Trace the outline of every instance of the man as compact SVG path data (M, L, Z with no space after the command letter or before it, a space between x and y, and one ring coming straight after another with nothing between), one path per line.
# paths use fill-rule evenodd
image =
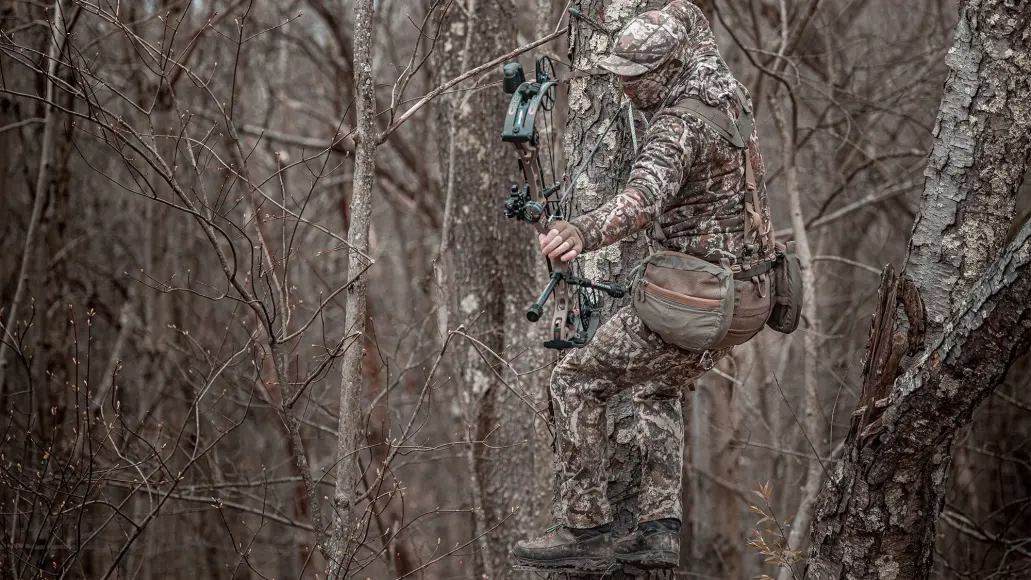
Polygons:
M730 349L686 351L666 343L639 321L631 306L624 307L602 326L589 346L567 353L553 373L551 386L555 407L559 523L537 539L519 542L512 552L518 566L603 570L618 562L645 567L676 567L679 557L683 439L681 400L684 388L714 366ZM699 9L686 0L675 0L662 9L637 16L620 33L612 52L598 65L619 76L625 96L651 119L624 190L606 204L569 222L556 222L549 234L540 236L541 251L551 259L571 260L581 253L612 244L634 232L646 229L660 248L691 254L714 263L739 264L770 249L764 233L771 231L761 162L754 132L749 128L737 147L685 103L692 101L722 112L730 121L751 110L749 97L720 56L708 22ZM643 463L639 524L630 534L613 541L610 531L611 513L606 496L606 401L624 389L632 389ZM746 157L759 195L746 200ZM745 228L747 219L763 227Z

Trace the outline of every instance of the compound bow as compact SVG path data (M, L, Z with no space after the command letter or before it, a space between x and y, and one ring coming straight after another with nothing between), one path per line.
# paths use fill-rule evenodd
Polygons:
M530 223L542 234L547 234L553 221L564 220L562 185L557 182L550 184L546 183L539 151L540 135L536 127L538 112L550 112L554 106L559 82L550 58L543 56L536 61L534 80L527 82L519 62L504 65L504 91L511 96L501 139L515 146L525 183L521 186L514 183L504 207L506 217ZM525 313L530 322L539 321L549 296L554 298L554 309L550 321L549 338L544 347L559 350L584 346L592 339L599 325L600 311L596 290L617 298L627 294L624 286L589 281L579 275L575 262L552 261L546 258L550 275L548 283L538 299Z

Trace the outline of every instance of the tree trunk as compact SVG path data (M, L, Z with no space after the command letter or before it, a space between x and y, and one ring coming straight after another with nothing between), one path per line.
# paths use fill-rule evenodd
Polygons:
M456 340L453 361L461 379L456 386L468 444L464 451L470 476L474 533L478 537L477 570L491 578L508 578L511 574L510 550L513 544L545 526L540 509L546 502L547 476L537 470L519 468L541 464L539 455L548 454L545 425L534 425L537 415L546 409L546 373L539 372L516 378L495 355L511 361L521 372L536 369L555 355L542 349L540 330L525 319L525 308L535 299L543 280L543 258L534 249L536 232L527 225L506 219L501 206L518 171L515 152L500 140L500 122L508 104L508 96L496 86L484 90L456 93L439 101L438 110L442 129L436 136L446 183L445 216L438 262L438 328L442 335L463 325L478 342ZM462 9L452 6L446 14L434 67L438 85L515 47L516 39L503 17L515 9L508 0L472 0ZM531 401L539 407L533 410L526 402ZM500 66L486 74L499 74Z
M689 394L685 412L690 417L685 422L690 461L685 461L685 468L683 503L685 512L684 533L681 548L681 569L701 577L718 578L743 578L741 559L745 546L741 541L740 519L736 517L741 505L740 495L727 487L727 482L738 481L741 446L735 444L740 418L735 392L741 386L733 379L709 373L697 381L696 391ZM740 369L748 365L739 363L743 353L736 352L732 366L727 358L719 365L724 371L732 367L741 375Z
M356 0L354 25L355 83L357 124L351 217L348 229L348 245L351 252L348 269L348 280L354 281L347 291L344 335L365 333L367 297L367 262L361 257L368 252L371 221L371 197L374 179L376 150L378 145L375 117L375 96L372 61L374 22L374 0ZM338 428L336 481L333 520L327 553L327 577L332 580L340 580L346 577L351 553L357 546L356 528L360 522L355 504L361 474L358 465L358 452L362 433L360 404L363 381L364 340L355 340L343 355L342 364ZM311 505L313 512L320 508L316 505Z
M1027 167L1031 144L1031 52L1026 42L1031 9L998 0L963 1L954 41L947 60L950 69L935 130L920 207L903 276L887 268L881 281L880 304L872 325L859 410L855 412L842 459L820 497L811 531L812 551L806 577L812 579L850 578L891 579L927 578L931 568L937 518L941 509L956 435L970 422L973 410L999 385L1013 361L1028 348L1030 310L1026 298L1031 287L1031 225L1026 224L1008 248L1004 242L1013 217L1013 200Z
M45 113L44 128L36 179L33 207L25 237L14 296L10 305L6 323L2 325L2 340L0 340L0 393L3 393L6 380L7 360L10 340L24 332L19 326L18 320L28 286L29 269L32 263L36 244L36 238L50 181L58 131L58 122L62 115L52 103L56 103L56 87L57 69L60 55L63 51L66 32L64 20L65 14L59 0L54 0L52 22L48 23L51 30L51 39L47 61L47 74L45 80ZM0 323L4 322L0 312Z
M798 550L802 546L816 500L823 482L823 469L819 457L824 455L820 432L818 385L818 372L820 323L817 309L816 278L813 270L812 255L802 209L797 159L796 128L794 121L797 110L790 125L774 95L771 99L771 112L781 136L781 145L784 162L785 184L794 240L801 271L803 287L803 304L802 313L805 324L802 337L804 368L804 408L801 426L803 439L806 443L804 449L808 453L811 447L817 457L810 459L806 468L806 477L799 503L788 539L788 546ZM792 570L786 567L781 569L778 580L791 580Z
M634 153L627 121L627 109L619 110L623 96L606 75L576 78L570 84L568 101L569 115L565 131L566 175L575 181L566 184L566 195L573 195L573 216L597 208L610 198L620 193L627 180ZM614 538L626 533L636 524L637 499L641 473L641 455L636 443L636 419L629 392L623 392L609 402L608 496L612 509ZM628 274L647 252L644 234L637 234L620 243L586 255L583 260L584 274L589 279L610 280L625 283ZM666 2L658 0L577 0L572 4L580 13L605 27L613 35L633 17L645 11L662 7ZM582 19L571 18L570 60L576 70L588 70L611 49L612 39ZM628 302L629 298L610 300L606 298L603 319ZM647 575L625 571L615 571L610 577L615 579L656 577L658 573ZM643 133L638 123L638 135Z

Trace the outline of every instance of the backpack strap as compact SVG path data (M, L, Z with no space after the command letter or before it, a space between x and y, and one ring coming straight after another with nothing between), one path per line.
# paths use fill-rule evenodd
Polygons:
M685 98L675 104L674 107L690 113L694 116L705 122L726 140L739 149L747 149L747 142L740 131L737 120L732 119L717 108L709 106L700 100L693 98ZM751 131L745 134L750 135Z
M745 174L746 186L749 190L751 204L754 211L755 224L759 233L760 257L760 265L776 259L776 244L774 230L770 222L764 223L759 214L761 207L758 197L758 190L750 155L751 149L750 144L745 155ZM740 135L744 136L745 142L749 142L754 129L754 118L753 109L745 92L740 86L736 93L741 109L741 113L735 122ZM764 238L766 243L765 249L762 242ZM762 231L764 226L767 231Z
M742 274L759 275L757 270L770 269L764 265L775 259L773 229L770 225L763 232L763 221L760 214L761 208L758 197L758 189L754 171L750 157L750 140L754 127L753 111L743 90L739 87L736 94L742 113L734 119L718 109L708 105L699 99L688 97L679 101L671 107L688 113L703 121L724 139L736 148L743 150L744 179L747 196L745 203L745 226L744 236L747 244L752 240L754 233L758 233L757 239L759 247L755 253L759 256L759 260L734 266ZM661 235L661 228L655 227Z
M742 136L746 147L754 128L754 121L753 110L743 90L739 87L736 94L741 108L741 114L734 122L739 135Z

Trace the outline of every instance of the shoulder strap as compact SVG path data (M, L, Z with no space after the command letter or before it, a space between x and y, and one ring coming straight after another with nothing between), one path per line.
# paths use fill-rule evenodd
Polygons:
M704 122L735 147L744 150L743 160L745 184L748 197L745 202L746 217L745 222L745 240L751 239L755 231L762 237L769 236L764 240L758 240L760 247L760 264L768 260L774 245L772 226L769 232L763 232L762 220L759 214L760 208L757 185L749 153L749 145L754 126L753 110L744 92L739 87L736 94L742 113L735 119L698 99L690 97L678 101L673 107L689 113ZM656 220L654 230L658 233L655 237L661 241L664 237ZM762 247L769 244L769 248Z
M746 144L745 163L745 172L746 186L749 190L749 194L756 228L759 233L759 243L761 250L760 256L763 261L772 260L775 256L776 241L772 224L763 222L759 214L761 207L758 197L758 189L750 157L751 150L750 141L754 128L754 120L753 109L743 89L739 87L736 94L741 108L741 114L735 122L740 135L744 136ZM763 231L764 227L768 231Z
M743 90L739 87L736 94L741 108L741 113L735 121L735 125L739 135L742 136L746 147L754 128L754 123L753 110Z
M684 98L673 105L673 107L692 113L695 117L705 122L724 138L736 147L742 149L747 147L749 139L754 128L753 110L742 90L739 87L735 95L741 108L741 114L734 119L716 108L708 105L698 99L691 97Z
M688 97L679 101L672 107L691 113L697 118L705 122L725 139L737 148L742 149L747 147L747 142L740 132L738 122L719 110L706 104L700 100ZM751 125L751 115L749 111L748 118ZM751 135L750 130L744 135Z

